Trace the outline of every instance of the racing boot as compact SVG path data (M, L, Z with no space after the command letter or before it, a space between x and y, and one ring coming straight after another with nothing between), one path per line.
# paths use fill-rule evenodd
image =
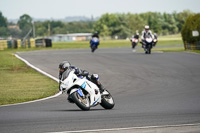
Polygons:
M91 81L97 85L100 91L101 94L104 90L105 90L103 86L99 81L99 77L98 74L92 74L91 77Z
M105 89L102 84L98 81L97 84L98 88L99 86L100 93L104 93L103 92Z

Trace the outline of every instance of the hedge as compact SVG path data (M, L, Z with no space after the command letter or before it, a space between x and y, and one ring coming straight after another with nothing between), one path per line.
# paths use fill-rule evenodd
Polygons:
M186 20L186 21L183 26L181 31L182 37L185 47L185 49L199 49L200 51L200 36L194 37L192 34L193 31L198 31L200 34L200 14L196 14L196 15L189 16Z

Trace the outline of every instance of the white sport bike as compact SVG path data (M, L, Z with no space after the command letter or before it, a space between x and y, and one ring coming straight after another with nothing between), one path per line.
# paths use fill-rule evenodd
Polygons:
M96 84L86 79L86 77L80 78L75 75L73 70L68 69L68 70L63 73L62 75L60 87L60 90L62 90L62 92L67 94L68 96L68 101L71 103L75 103L80 109L85 110L90 110L90 107L93 107L99 104L104 108L107 109L111 109L113 108L115 104L113 99L110 93L106 90L104 90L101 94Z

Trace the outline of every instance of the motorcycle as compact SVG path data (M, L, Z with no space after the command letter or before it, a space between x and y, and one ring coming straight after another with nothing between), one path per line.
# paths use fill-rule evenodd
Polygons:
M135 48L138 42L138 39L137 38L133 38L129 41L131 41L132 45L133 52L135 52Z
M94 52L98 47L99 43L99 39L97 37L93 37L90 42L91 52Z
M152 37L149 37L145 38L145 40L141 42L139 43L141 43L143 48L144 48L145 54L151 54L151 51L153 43L153 38Z
M155 47L157 43L158 40L154 38L153 41L152 45L154 46L152 47Z
M104 108L107 109L112 109L114 106L115 105L114 100L112 96L109 92L108 90L104 89L103 93L102 91L101 93L100 91L96 84L95 84L87 79L86 76L88 73L85 74L85 76L79 77L77 77L76 73L75 75L73 70L69 70L69 69L62 74L62 75L60 87L60 90L68 95L68 101L71 103L75 103L80 109L85 110L90 110L90 108L95 106L99 104Z

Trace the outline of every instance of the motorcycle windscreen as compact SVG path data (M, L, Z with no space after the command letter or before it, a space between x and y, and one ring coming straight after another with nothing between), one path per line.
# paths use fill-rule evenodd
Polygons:
M69 69L65 71L62 75L61 81L64 81L69 75L72 70Z

